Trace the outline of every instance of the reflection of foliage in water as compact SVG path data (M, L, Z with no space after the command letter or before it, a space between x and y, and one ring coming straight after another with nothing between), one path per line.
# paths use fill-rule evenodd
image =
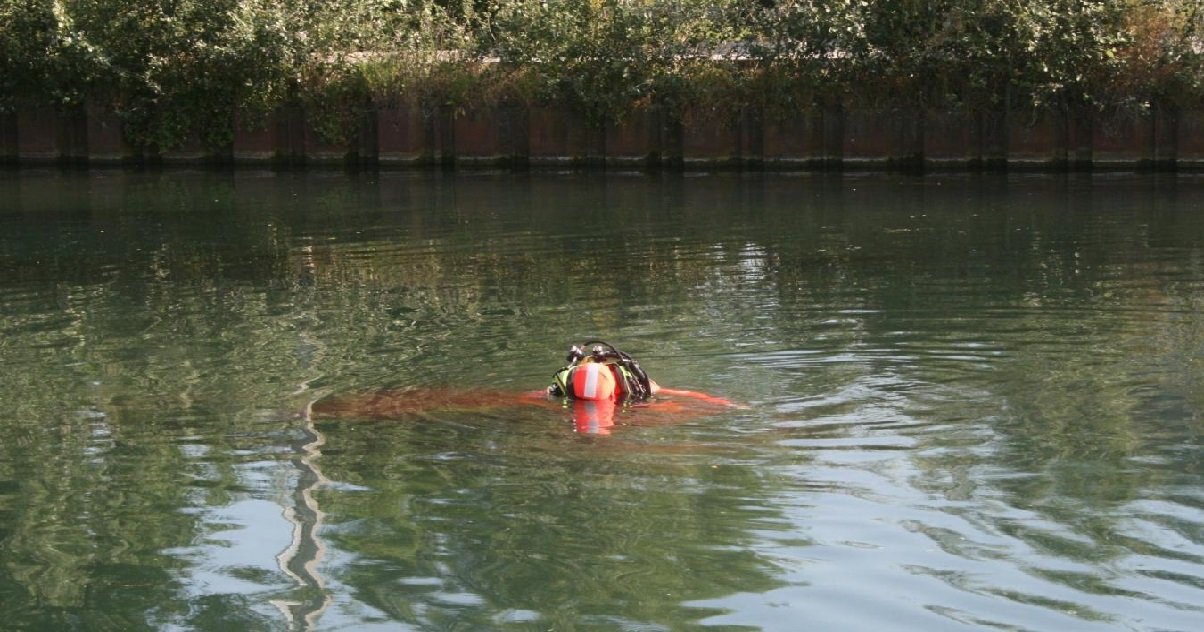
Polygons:
M66 416L53 425L35 418L5 425L0 460L0 479L19 482L20 496L4 497L0 535L3 539L0 588L6 607L6 625L68 629L80 626L94 628L153 629L152 619L173 615L176 561L161 551L190 538L196 527L193 517L173 510L188 504L188 497L195 492L189 472L180 468L176 444L156 439L156 423L141 414L134 412L104 418L96 415Z
M662 453L653 446L632 443L622 446L575 444L534 425L545 422L534 416L520 427L497 428L497 420L448 415L431 423L371 423L352 428L331 424L327 434L342 450L324 461L329 473L373 490L330 500L331 512L341 516L341 524L332 526L332 541L373 561L369 566L349 565L340 580L361 589L360 598L401 620L421 625L464 620L486 627L506 610L529 611L549 625L567 625L607 615L617 605L633 623L673 625L702 616L704 612L681 607L682 600L706 599L742 591L761 592L774 587L772 564L750 549L749 526L777 530L774 511L757 507L765 492L758 476L746 468L715 464L725 460Z

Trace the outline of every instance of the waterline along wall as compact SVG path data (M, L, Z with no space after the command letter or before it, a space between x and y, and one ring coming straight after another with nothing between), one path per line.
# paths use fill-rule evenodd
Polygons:
M338 143L322 137L301 106L283 107L250 123L236 116L233 141L226 147L204 147L199 142L163 151L130 146L114 111L92 105L57 110L40 104L22 103L12 112L0 114L0 163L11 165L224 165L273 166L327 165L375 168L436 167L595 167L715 169L1030 169L1204 170L1204 110L1155 105L1142 112L1062 114L1000 111L969 113L963 112L852 109L838 106L800 110L788 116L770 116L751 110L720 112L689 111L673 116L655 107L637 110L618 123L599 129L565 108L506 103L469 107L433 106L405 100L365 107L350 138Z

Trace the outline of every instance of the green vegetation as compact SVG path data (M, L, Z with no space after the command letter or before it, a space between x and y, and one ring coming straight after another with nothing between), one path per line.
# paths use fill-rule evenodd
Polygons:
M892 107L1067 109L1144 108L1157 101L1177 105L1197 103L1204 94L1204 9L1198 0L562 0L335 0L319 3L285 0L171 0L151 4L134 0L0 0L0 112L25 99L71 109L89 101L112 108L122 119L132 143L166 148L195 137L219 147L232 137L233 111L264 112L285 103L303 103L332 140L349 134L363 105L404 95L430 107L493 101L550 102L569 106L595 124L613 121L640 105L656 104L673 113L758 107L771 114L821 102Z

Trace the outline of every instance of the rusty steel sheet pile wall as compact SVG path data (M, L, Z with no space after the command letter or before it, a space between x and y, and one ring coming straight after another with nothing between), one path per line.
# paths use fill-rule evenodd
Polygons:
M598 128L570 109L510 102L467 107L431 106L404 97L368 107L347 140L334 143L321 134L300 105L281 107L269 114L251 117L233 113L235 135L228 147L206 147L198 141L167 149L136 147L127 142L117 115L102 107L89 105L62 110L23 102L12 112L0 114L0 165L122 165L347 166L371 168L526 168L553 167L669 169L827 170L1121 169L1204 170L1204 111L1154 105L1144 112L1080 113L987 112L853 109L830 105L770 116L750 109L719 113L690 110L672 114L653 105L634 111L618 123Z

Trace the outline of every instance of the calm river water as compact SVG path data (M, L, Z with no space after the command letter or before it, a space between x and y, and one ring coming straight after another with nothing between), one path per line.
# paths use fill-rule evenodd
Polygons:
M21 630L1199 630L1204 627L1204 176L896 176L476 174L70 173L0 172L0 628ZM577 426L572 409L517 404L510 395L545 387L571 343L601 336L636 356L658 382L735 399L738 409L623 410L608 434ZM397 412L384 420L353 411L320 419L308 405L330 397L393 400Z

